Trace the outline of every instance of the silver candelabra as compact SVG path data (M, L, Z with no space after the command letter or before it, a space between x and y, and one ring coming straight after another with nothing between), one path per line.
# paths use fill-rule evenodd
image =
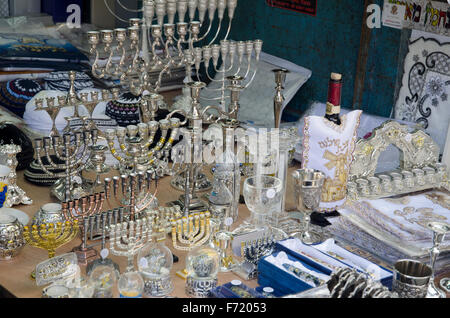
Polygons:
M87 196L90 193L92 185L90 185L82 179L81 173L86 167L88 163L90 145L95 145L97 141L97 129L85 130L71 134L65 134L61 137L57 135L51 137L45 137L42 139L35 139L35 147L37 155L37 159L40 166L44 172L54 177L60 178L52 188L51 192L58 200L67 202L67 201ZM42 161L41 155L45 155L50 166L55 169L64 169L63 173L55 173L49 170L47 166ZM51 157L52 152L55 154L56 158L64 162L63 164L58 164L54 163Z

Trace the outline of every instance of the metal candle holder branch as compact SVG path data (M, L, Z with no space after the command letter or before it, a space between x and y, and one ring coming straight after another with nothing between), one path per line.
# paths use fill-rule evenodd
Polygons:
M54 258L56 251L56 249L73 240L77 236L79 229L78 221L74 220L73 222L66 221L65 223L59 223L53 224L47 223L39 225L41 226L34 225L30 227L25 225L24 229L24 238L29 245L43 249L48 252L48 258ZM34 270L30 277L34 278Z
M86 265L97 256L96 250L87 246L87 241L90 217L102 211L103 206L105 199L105 193L97 193L88 197L85 197L62 203L62 210L66 219L71 220L76 220L80 223L81 245L73 249L77 256L79 264Z
M94 129L98 130L93 118L93 112L98 103L108 101L112 99L118 99L120 95L119 89L113 88L111 92L105 89L101 91L101 93L95 91L88 93L80 93L78 98L75 88L76 72L74 71L69 71L70 86L66 95L56 97L50 97L46 98L46 105L44 108L44 98L36 98L35 101L36 110L43 110L48 113L52 120L52 129L49 137L60 135L57 129L55 121L61 109L65 107L74 107L74 112L73 116L67 118L69 125L66 130L71 131L70 126L70 121L77 118L82 120L84 129L90 130ZM89 123L86 124L87 117L80 116L79 112L79 108L82 104L88 111L89 115Z
M68 201L73 199L77 199L86 195L88 191L73 188L72 179L76 176L80 175L82 170L86 168L89 156L89 144L95 145L97 141L97 130L77 132L73 134L64 134L62 138L58 136L53 136L52 138L46 137L42 139L35 139L35 147L37 154L37 159L40 166L44 172L54 177L63 178L58 180L52 189L52 194L61 201ZM43 163L41 158L42 154L42 149L51 167L57 169L65 169L64 173L55 173L50 171ZM58 159L63 161L65 164L58 164L54 163L50 156L52 149ZM64 183L62 189L60 189L62 181ZM71 142L74 136L74 144ZM80 153L83 145L83 151Z
M194 214L176 220L172 220L172 242L175 249L183 251L189 251L195 247L201 246L207 242L209 238L211 233L210 228L210 212L202 212L204 213Z
M157 204L156 195L158 183L158 179L154 171L149 170L145 173L141 171L137 174L132 173L128 175L122 175L119 177L116 176L112 178L105 178L104 182L105 192L105 197L110 208L114 206L113 198L118 202L119 207L124 207L129 217L129 220L136 220L136 214L143 212ZM155 184L155 191L152 195L151 186L153 177Z
M6 155L7 157L6 165L11 169L8 178L8 194L3 207L9 208L15 205L23 204L28 205L32 204L33 202L26 194L24 190L20 188L17 184L17 175L16 170L18 163L16 156L22 151L21 145L8 144L10 145L0 145L0 154Z
M137 254L141 247L151 240L152 236L153 217L147 216L135 221L131 221L110 225L110 229L109 233L110 237L110 250L113 255L120 256L124 256L128 258L127 272L134 270L134 256Z

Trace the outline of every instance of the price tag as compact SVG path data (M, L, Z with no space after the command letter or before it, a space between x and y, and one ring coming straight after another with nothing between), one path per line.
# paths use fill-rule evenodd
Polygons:
M139 261L139 267L143 268L147 268L148 266L148 261L147 259L143 257L143 259L142 257Z
M101 250L100 255L102 258L102 259L106 259L107 258L109 254L109 250L105 248L106 249L103 249Z
M273 293L274 291L274 289L270 287L264 287L263 290L264 292L269 293Z
M270 199L274 198L276 194L276 191L273 189L269 189L266 194L266 196Z
M233 223L233 218L229 217L227 218L226 218L224 222L226 226L231 226Z
M384 26L390 27L398 29L402 29L403 27L403 20L405 15L406 7L407 6L403 5L389 3L385 0L385 1L382 14L382 22Z

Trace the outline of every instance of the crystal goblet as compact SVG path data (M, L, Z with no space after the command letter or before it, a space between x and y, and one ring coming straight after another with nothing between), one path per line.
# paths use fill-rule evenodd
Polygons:
M279 178L267 176L255 176L246 179L244 182L243 191L243 195L247 206L251 213L251 219L246 222L252 224L257 229L268 228L266 217L279 210L282 198L283 184Z
M321 198L323 183L324 185L325 176L321 171L310 169L301 169L293 172L295 197L297 208L299 211L304 213L304 230L295 236L299 236L303 243L308 244L313 244L321 241L321 235L315 232L310 230L310 225L311 215L319 206Z

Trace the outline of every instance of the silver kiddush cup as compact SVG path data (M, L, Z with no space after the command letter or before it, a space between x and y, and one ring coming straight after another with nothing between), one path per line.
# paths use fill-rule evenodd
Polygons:
M432 270L430 266L426 264L413 260L406 260L400 260L395 263L392 291L397 292L401 298L426 298L428 288L432 275Z
M323 172L311 169L301 169L293 172L295 197L297 209L305 214L304 221L304 230L301 234L300 238L304 244L314 244L320 242L322 239L321 235L310 230L310 216L319 206L322 192L322 188L325 180L325 176Z

